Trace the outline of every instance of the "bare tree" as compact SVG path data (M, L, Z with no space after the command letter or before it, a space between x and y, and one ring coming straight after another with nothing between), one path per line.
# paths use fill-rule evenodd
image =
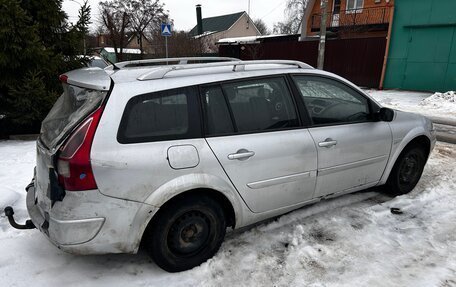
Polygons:
M257 19L253 21L254 24L261 34L262 35L266 35L270 34L270 32L265 22L261 19Z
M168 14L163 8L163 4L158 0L107 0L100 3L100 11L102 23L104 27L108 32L111 41L115 50L117 61L123 61L123 49L126 45L128 40L128 34L133 34L138 37L142 58L143 52L143 40L147 31L159 30L159 24L168 20Z
M100 10L101 18L103 25L107 30L115 51L117 61L123 61L123 47L125 46L127 39L126 33L131 26L130 16L128 13L128 9L126 5L127 1L117 0L109 1L100 2Z
M203 53L202 48L201 41L189 35L188 32L182 31L174 31L171 36L168 37L168 43L169 57L186 57L199 56ZM165 57L165 38L161 36L161 31L155 31L153 35L148 33L148 38L154 39L153 44L154 49L155 53L154 57L160 58Z
M154 31L159 30L160 23L168 22L168 14L164 11L163 6L165 4L161 4L159 0L128 0L130 1L125 1L128 11L127 11L130 17L132 33L133 31L138 38L141 54L141 58L143 58L143 38L146 38L145 31Z
M308 4L308 0L287 0L286 8L285 9L285 13L286 21L280 22L274 24L273 32L277 34L293 34L297 33L299 29L305 12Z
M273 31L274 34L293 34L294 32L293 27L293 23L290 21L287 21L283 22L279 22L274 24Z
M182 31L173 33L168 42L170 44L170 48L169 52L173 57L198 56L202 55L202 47L199 40L195 39L186 32Z

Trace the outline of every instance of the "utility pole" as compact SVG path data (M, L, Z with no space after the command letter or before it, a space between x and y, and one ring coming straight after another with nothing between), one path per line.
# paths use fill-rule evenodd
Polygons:
M326 38L326 31L327 11L327 0L321 0L320 11L321 9L321 13L320 34L320 39L318 53L317 68L321 70L323 70L324 66L325 48Z
M248 16L250 19L250 0L248 0ZM250 28L250 22L251 21L247 20L247 27Z

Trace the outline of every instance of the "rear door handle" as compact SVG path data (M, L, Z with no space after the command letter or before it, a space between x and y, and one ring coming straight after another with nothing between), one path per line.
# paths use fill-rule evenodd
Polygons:
M319 147L324 147L328 148L337 144L337 141L330 138L328 138L326 139L324 140L326 141L320 142L318 144Z
M228 159L231 160L245 160L255 155L255 152L246 150L247 149L241 149L236 152L237 153L230 154L228 155Z

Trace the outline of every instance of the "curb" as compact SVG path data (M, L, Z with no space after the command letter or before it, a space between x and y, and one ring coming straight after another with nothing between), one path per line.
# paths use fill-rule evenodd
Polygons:
M437 140L440 141L453 144L456 144L456 135L452 134L445 133L439 132L437 132L436 135Z
M430 119L433 123L446 125L451 126L455 126L456 128L456 120L443 118L437 117L433 117L425 116Z

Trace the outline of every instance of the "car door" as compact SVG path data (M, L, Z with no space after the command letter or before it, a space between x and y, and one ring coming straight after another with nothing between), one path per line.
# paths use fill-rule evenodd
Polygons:
M318 153L318 170L316 191L314 196L318 197L375 185L381 178L388 160L392 143L392 136L388 123L380 121L374 121L372 111L375 104L356 90L337 80L320 76L294 75L294 79L313 124L309 131L316 145Z
M283 76L275 77L259 78L219 84L202 87L201 92L206 124L205 128L207 142L228 176L247 205L252 211L258 213L298 204L312 198L316 182L317 154L313 140L308 130L300 127L300 123L297 111L286 81Z

